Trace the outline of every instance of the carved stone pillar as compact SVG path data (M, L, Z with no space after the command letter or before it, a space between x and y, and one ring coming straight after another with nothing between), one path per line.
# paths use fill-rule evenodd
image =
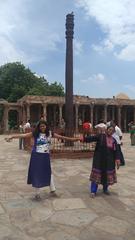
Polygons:
M112 120L115 120L115 106L112 106Z
M30 104L27 104L26 109L27 121L30 120Z
M74 16L72 12L71 14L67 14L66 19L66 60L65 79L65 114L66 130L66 134L67 136L71 136L73 132L74 125L73 116L73 43L74 25Z
M124 113L123 119L124 117L124 125L123 128L125 129L123 129L125 133L127 130L127 108L125 108L123 113Z
M61 119L63 118L62 113L63 104L62 106L60 103L59 108L59 123L61 123Z
M82 113L82 122L86 121L85 120L85 108L83 106Z
M53 110L53 114L54 126L56 126L56 105L54 105Z
M104 108L104 121L107 122L107 105L105 105Z
M23 108L22 105L19 109L18 113L19 117L19 125L23 120Z
M78 120L79 118L78 113L79 105L77 104L75 104L75 128L77 133L78 131Z
M47 104L44 103L42 106L43 106L43 112L44 120L47 121Z
M94 105L92 104L90 105L91 113L91 118L90 116L92 127L94 123L93 120L93 115Z
M121 106L118 106L118 125L121 129Z
M98 122L98 107L96 107L95 110L95 124L99 123Z
M26 113L25 106L22 106L22 120L25 124L27 122L27 118Z
M8 115L9 109L8 105L4 105L4 109L3 120L4 132L7 132L9 130L8 121Z

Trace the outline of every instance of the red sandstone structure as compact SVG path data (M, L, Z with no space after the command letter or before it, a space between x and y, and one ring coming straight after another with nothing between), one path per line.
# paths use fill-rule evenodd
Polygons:
M111 98L91 98L87 96L73 96L74 114L74 128L76 132L78 132L79 122L79 118L83 122L87 119L94 125L96 125L100 119L104 119L106 121L113 119L115 119L124 132L128 132L128 124L131 120L135 122L135 99L130 99L124 94L120 94L115 97ZM57 127L61 119L63 118L65 119L65 97L43 96L25 96L20 99L15 103L10 103L0 98L0 105L3 109L3 115L2 120L0 124L1 128L1 132L5 132L9 130L8 127L8 123L9 115L10 111L16 111L17 127L21 121L26 122L29 118L31 121L31 123L37 123L37 122L42 114L46 115L46 119L50 126Z

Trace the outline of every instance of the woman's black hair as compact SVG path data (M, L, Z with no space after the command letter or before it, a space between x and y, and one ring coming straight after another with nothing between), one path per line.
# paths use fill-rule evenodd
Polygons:
M115 131L115 127L114 126L110 124L111 125L107 126L107 131L109 128L113 128Z
M43 120L40 120L37 124L33 132L33 135L36 139L38 137L41 131L40 130L40 125L43 124L46 126L45 133L48 138L49 134L49 128L47 122Z

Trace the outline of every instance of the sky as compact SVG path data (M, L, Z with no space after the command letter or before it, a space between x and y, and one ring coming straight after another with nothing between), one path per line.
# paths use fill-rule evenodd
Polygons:
M111 98L122 92L129 96L130 99L135 99L135 9L135 0L56 0L0 0L0 65L10 62L14 62L19 61L27 67L34 73L40 76L44 76L49 83L57 82L62 84L65 88L65 56L66 50L65 27L66 15L74 11L74 23L73 56L74 68L73 72L74 90L74 95L81 95L98 98Z

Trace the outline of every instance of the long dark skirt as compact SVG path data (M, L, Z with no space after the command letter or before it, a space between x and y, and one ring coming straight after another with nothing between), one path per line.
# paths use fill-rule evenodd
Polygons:
M117 182L116 172L115 168L114 151L106 148L101 147L100 150L95 151L93 159L93 163L92 170L90 176L90 181L97 183L95 184L99 184L106 185L104 184L111 185Z
M31 156L30 161L29 167L28 174L27 184L32 184L33 187L39 188L47 186L50 186L51 176L51 170L50 159L50 155L47 153L42 153L32 152Z

